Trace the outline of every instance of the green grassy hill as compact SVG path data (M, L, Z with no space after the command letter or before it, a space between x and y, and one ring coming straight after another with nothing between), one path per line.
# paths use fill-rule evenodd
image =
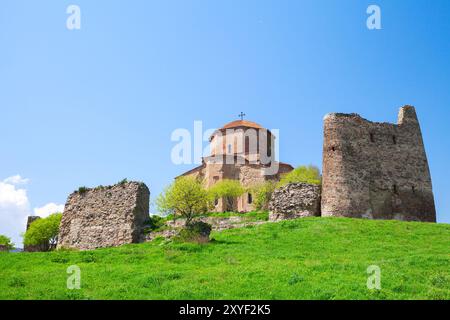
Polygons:
M391 221L377 221L337 218L308 218L212 233L214 241L206 245L172 243L163 241L85 252L21 253L0 254L0 299L450 299L450 225ZM378 265L381 269L381 291L371 291L367 289L367 268L371 265ZM67 269L71 265L78 265L81 269L81 290L70 290L66 289Z

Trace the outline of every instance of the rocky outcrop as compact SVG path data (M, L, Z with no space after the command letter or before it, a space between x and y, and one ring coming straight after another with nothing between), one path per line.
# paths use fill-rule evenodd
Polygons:
M132 182L123 182L113 186L90 189L82 188L70 195L65 206L58 239L58 248L71 248L85 250L123 245L123 244L143 242L144 238L144 226L149 217L149 203L150 191L144 183Z
M315 185L303 183L292 183L275 190L270 201L269 206L270 213L269 218L270 221L275 221L312 216L320 216L320 208L321 190L320 185Z

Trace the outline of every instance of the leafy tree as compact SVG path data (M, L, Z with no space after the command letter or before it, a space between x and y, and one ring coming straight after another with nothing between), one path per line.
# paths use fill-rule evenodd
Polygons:
M258 210L267 210L268 208L268 204L271 198L272 194L276 187L276 182L272 181L266 181L264 182L251 187L249 191L252 193L253 199L253 204L255 209Z
M10 238L6 236L2 235L0 235L0 245L5 247L8 251L13 249L14 248L14 244L12 243Z
M160 194L156 200L156 206L160 212L168 214L173 214L175 219L178 215L186 219L186 225L190 224L195 216L203 214L207 212L210 206L210 198L207 191L199 180L193 177L187 176L177 178L168 188L167 188Z
M245 192L245 190L242 186L238 180L223 179L217 183L209 189L210 196L215 199L223 198L225 201L225 210L228 211L234 210L233 209L234 200Z
M34 221L24 235L24 245L31 246L44 245L48 244L50 248L55 248L59 231L62 215L61 213L55 213L45 218Z
M321 179L320 170L315 166L309 165L311 166L300 166L295 169L287 174L283 175L280 181L277 185L278 188L290 183L299 183L301 182L311 184L317 184L315 185L321 184Z

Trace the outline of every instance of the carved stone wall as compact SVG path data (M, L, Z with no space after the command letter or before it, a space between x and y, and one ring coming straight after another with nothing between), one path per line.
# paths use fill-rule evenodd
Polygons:
M398 124L369 122L356 114L328 114L324 120L323 175L322 204L322 216L334 216L363 217L375 219L392 219L436 222L436 214L430 173L422 137L421 131L414 107L406 106L399 110Z
M321 190L320 186L303 183L292 183L275 190L272 195L269 205L270 214L268 219L271 221L275 221L312 216L320 216Z
M117 246L125 244L142 242L144 239L143 228L149 217L149 202L150 192L145 184L136 182L128 182L106 187L99 187L94 189L80 190L70 195L65 206L58 239L58 248L73 248L83 250L87 250L105 247Z

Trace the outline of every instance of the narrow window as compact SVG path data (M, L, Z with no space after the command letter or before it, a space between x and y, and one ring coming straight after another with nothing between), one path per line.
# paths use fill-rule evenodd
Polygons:
M246 136L245 139L245 153L248 154L250 150L250 140L248 136Z
M253 200L252 198L252 194L250 193L248 193L248 204L252 204Z
M216 198L214 202L214 205L217 206L219 202L217 198Z
M395 135L393 137L392 135L393 144L397 144L397 139Z
M228 146L228 154L231 154L232 152L232 146L230 143Z
M331 149L333 152L336 150L334 146L332 146Z
M398 194L398 189L397 185L394 184L392 188L393 189L393 193L396 194Z
M412 186L412 192L415 193L415 186Z
M372 133L370 133L370 140L372 143L375 142L374 134Z

